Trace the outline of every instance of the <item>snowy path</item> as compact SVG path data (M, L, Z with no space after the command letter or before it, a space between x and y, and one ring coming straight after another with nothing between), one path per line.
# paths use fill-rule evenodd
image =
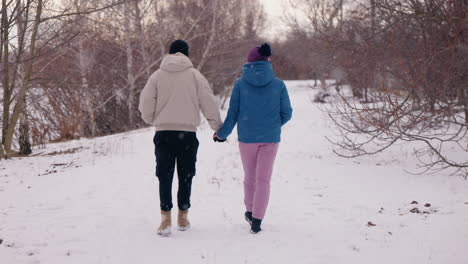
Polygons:
M226 144L211 143L211 131L205 126L198 134L200 145L197 175L193 185L193 200L190 215L192 229L186 233L174 230L171 238L159 238L155 232L159 219L157 182L154 173L152 128L102 138L51 145L42 154L78 148L75 153L56 155L43 155L31 158L0 161L0 240L0 264L44 263L48 264L147 263L315 263L399 263L431 263L468 264L468 227L468 182L460 178L437 175L412 176L402 170L415 168L408 148L397 146L385 154L358 160L347 160L336 157L324 137L331 133L322 115L309 100L309 92L297 86L298 82L288 82L295 112L293 121L285 127L273 178L272 200L264 222L264 232L252 236L243 218L242 187L242 170L235 137ZM414 206L431 214L415 214L409 212ZM366 226L369 221L377 225L372 227ZM409 205L415 199L420 205ZM424 203L430 203L431 207L424 207Z

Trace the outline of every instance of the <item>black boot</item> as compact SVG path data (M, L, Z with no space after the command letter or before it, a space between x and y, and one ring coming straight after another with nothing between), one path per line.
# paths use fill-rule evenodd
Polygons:
M254 234L255 234L261 231L262 230L261 228L261 224L262 220L254 218L252 218L251 233Z
M245 214L245 219L252 227L252 218L253 220L252 212L246 211Z

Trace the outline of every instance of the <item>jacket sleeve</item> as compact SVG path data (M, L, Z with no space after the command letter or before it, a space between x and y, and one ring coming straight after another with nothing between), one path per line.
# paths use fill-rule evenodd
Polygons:
M280 104L280 108L281 124L282 126L285 124L292 118L292 114L293 110L291 106L290 100L287 89L283 81L283 88L281 93Z
M240 103L240 91L239 82L237 82L232 91L228 112L223 126L217 133L218 137L225 139L231 134L238 120Z
M154 117L156 109L157 96L156 75L157 74L153 74L148 80L140 95L139 106L138 108L141 114L141 116L145 123L153 125L154 121Z
M204 116L207 120L211 128L215 131L219 130L223 123L222 124L219 108L217 104L212 90L206 78L200 73L196 71L196 77L198 89L198 96L199 100L200 108Z

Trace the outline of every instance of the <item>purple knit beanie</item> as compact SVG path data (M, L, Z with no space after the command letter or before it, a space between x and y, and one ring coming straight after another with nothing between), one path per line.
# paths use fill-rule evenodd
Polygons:
M271 48L269 44L267 43L265 43L261 45L263 46L252 48L250 51L248 55L248 61L249 63L259 61L268 61L268 60L272 53L271 52Z

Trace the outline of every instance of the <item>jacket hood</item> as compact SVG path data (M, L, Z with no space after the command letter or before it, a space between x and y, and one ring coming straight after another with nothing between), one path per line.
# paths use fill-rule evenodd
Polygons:
M163 70L170 72L180 72L193 67L193 65L191 61L188 57L183 54L179 52L180 53L166 55L161 63L160 68Z
M265 61L258 61L256 62L248 63L243 66L243 72L242 79L248 83L254 86L265 86L272 82L275 77L272 66L271 62Z

